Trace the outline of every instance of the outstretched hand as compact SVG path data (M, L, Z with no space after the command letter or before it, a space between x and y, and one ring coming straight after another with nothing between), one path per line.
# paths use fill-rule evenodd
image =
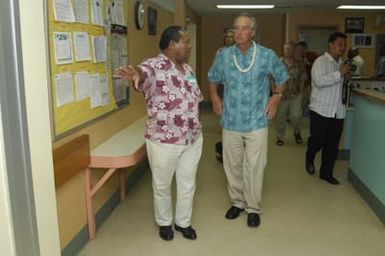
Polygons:
M134 69L130 64L127 68L121 67L118 68L118 74L124 79L132 81L134 84L135 89L138 89L140 79L140 75L138 71Z

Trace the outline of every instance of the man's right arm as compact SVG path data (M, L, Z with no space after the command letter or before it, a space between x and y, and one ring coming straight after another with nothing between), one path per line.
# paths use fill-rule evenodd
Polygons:
M133 82L133 85L135 90L139 90L140 85L144 82L145 78L145 76L141 69L139 67L135 68L134 68L130 65L127 67L119 67L119 71L118 69L119 74L122 78Z
M223 103L217 92L217 89L218 85L214 83L209 83L209 94L212 102L213 108L214 113L220 116L221 116L223 112L222 113L223 107Z
M223 58L222 59L223 51L216 55L212 65L209 70L208 72L209 88L209 92L210 98L212 102L213 108L214 113L220 116L222 115L223 105L222 99L219 97L218 92L218 85L223 82L222 81L222 72L221 68L222 68L221 62Z

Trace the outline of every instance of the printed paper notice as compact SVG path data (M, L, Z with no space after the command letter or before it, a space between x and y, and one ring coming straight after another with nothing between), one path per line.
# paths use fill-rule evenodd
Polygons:
M100 75L99 77L99 81L101 93L101 104L104 106L109 104L109 89L108 80L106 75Z
M64 64L72 63L73 62L71 46L71 33L67 32L54 32L54 38L55 58L55 62L57 65Z
M92 37L93 46L94 62L106 62L107 58L107 37L105 36L96 36Z
M103 0L92 0L91 9L92 7L91 16L92 20L92 24L103 26L104 25L103 10Z
M79 101L89 97L90 95L90 89L89 76L88 72L77 72L75 75L75 80L76 96L76 100Z
M90 50L89 43L89 37L87 33L88 32L74 32L74 36L75 56L75 60L78 61L87 61L91 60Z
M71 0L53 0L54 6L54 13L55 19L56 21L65 22L75 22L75 17L73 9Z
M122 79L113 79L113 85L114 95L116 102L120 102L127 99L127 88Z
M74 9L76 22L87 24L89 23L89 15L88 0L75 0L74 3Z
M73 83L72 76L70 73L61 73L63 74L59 74L55 75L56 94L57 106L60 107L66 104L70 103L74 101L73 87Z
M101 90L99 82L99 75L97 74L90 74L89 76L90 94L91 98L90 103L90 108L92 109L101 106L102 99L101 94Z
M110 13L112 21L113 24L117 24L119 25L126 26L125 22L124 13L124 7L123 0L114 0L110 5Z

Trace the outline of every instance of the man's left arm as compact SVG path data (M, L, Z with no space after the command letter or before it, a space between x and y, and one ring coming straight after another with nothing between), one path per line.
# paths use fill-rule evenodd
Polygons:
M285 83L288 78L288 74L287 69L285 66L275 53L273 53L271 58L270 67L271 73L276 83L275 89L272 95L269 99L265 112L266 115L268 119L270 119L274 118L281 98L285 89Z
M265 112L268 119L273 119L275 116L279 103L284 91L284 84L280 84L275 86L275 89L272 95L269 99L266 110Z

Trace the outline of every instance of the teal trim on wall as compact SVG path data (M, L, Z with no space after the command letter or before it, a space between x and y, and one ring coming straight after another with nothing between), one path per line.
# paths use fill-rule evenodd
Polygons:
M348 150L350 150L351 146L352 134L353 122L354 110L352 109L348 109L346 113L346 116L344 121L343 136L343 149Z
M348 171L348 179L351 183L353 186L363 198L366 202L379 218L383 223L385 226L385 205L383 205L379 199L367 188L355 174L350 168Z
M372 101L365 97L358 95L354 95L354 114L352 134L352 141L351 145L349 167L357 177L375 196L379 200L385 205L385 156L384 152L385 142L385 104L376 101Z
M88 229L86 224L75 236L62 251L61 254L63 256L73 256L78 255L79 251L86 245L89 240L88 237ZM120 202L120 191L119 188L101 208L96 214L95 218L96 226L97 231L99 228L105 221L110 215ZM143 160L127 178L126 181L126 188L127 194L129 191L140 177L144 174L147 169L148 171L149 165L147 159Z

